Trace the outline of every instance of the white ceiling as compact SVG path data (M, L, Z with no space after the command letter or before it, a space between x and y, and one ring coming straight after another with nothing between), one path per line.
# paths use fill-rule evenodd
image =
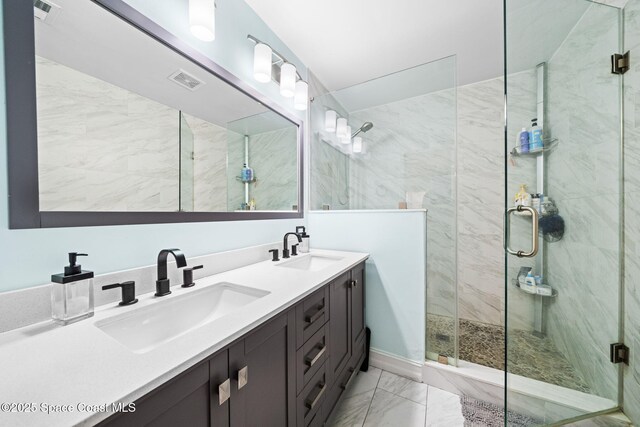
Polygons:
M458 84L465 84L498 76L503 72L502 11L502 0L277 0L245 0L272 29L330 90L336 90L455 54L458 55Z
M245 0L331 92L343 89L456 54L457 85L463 85L501 76L504 72L503 59L503 0L305 0ZM584 0L509 0L507 7L509 26L509 74L534 67L540 62L549 60L591 3ZM601 2L623 7L625 0L601 0ZM352 107L360 107L367 100L357 100Z

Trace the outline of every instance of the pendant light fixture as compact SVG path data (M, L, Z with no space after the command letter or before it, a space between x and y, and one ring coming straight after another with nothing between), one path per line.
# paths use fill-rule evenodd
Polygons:
M215 4L214 0L189 0L189 23L191 33L197 38L203 41L212 42L215 38Z
M266 83L271 81L272 65L272 51L271 47L263 43L257 43L254 49L254 78L259 82Z
M288 98L294 97L296 90L296 67L289 63L285 63L281 66L280 81L280 93L283 97Z
M325 131L331 133L336 131L336 127L337 115L336 111L332 110L327 110L325 114Z
M307 109L308 103L308 84L302 80L298 80L295 85L294 107L296 110L303 111Z

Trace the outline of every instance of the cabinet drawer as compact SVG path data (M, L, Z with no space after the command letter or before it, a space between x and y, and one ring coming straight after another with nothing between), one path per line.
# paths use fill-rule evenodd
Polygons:
M327 382L325 366L327 364L323 364L315 375L314 375L298 397L296 401L298 426L309 426L312 421L315 422L314 418L317 414L322 415L322 409L329 386Z
M296 348L300 348L314 334L329 320L329 290L327 285L313 294L296 306Z
M327 333L328 331L328 323L317 332L297 351L296 358L296 372L297 384L296 393L300 394L303 389L315 374L325 362L328 356L329 352Z

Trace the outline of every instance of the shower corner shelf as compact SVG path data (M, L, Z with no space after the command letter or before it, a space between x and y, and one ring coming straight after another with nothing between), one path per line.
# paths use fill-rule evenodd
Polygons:
M516 157L536 157L540 155L553 150L557 147L558 143L558 138L553 138L549 139L543 139L544 148L533 151L525 152L527 153L520 152L519 148L515 147L511 150L510 155Z
M514 279L513 282L514 286L523 292L530 295L534 295L546 298L554 298L558 296L558 292L556 289L552 288L552 294L550 295L545 295L537 293L530 292L525 290L521 288L519 283L517 279Z

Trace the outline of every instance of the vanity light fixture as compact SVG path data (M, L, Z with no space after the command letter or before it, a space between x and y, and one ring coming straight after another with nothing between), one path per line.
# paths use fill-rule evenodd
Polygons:
M337 115L336 111L332 110L327 110L325 114L325 131L331 133L336 131L336 127Z
M340 142L344 144L349 144L351 141L351 126L346 126L346 134L342 136L339 136Z
M254 78L259 82L265 83L270 81L272 77L272 50L270 46L262 43L256 43L254 50Z
M353 145L352 150L353 148L353 153L362 153L363 147L363 141L361 137L357 136L353 138Z
M303 81L295 66L291 63L282 55L255 37L248 35L247 37L251 42L255 43L254 52L254 63L253 65L254 77L258 82L266 83L273 80L280 85L280 94L286 98L294 97L294 109L303 111L308 108L309 92L308 83Z
M336 133L337 137L340 138L346 137L348 133L347 132L347 119L345 118L338 118L337 120Z
M296 93L296 67L289 63L285 63L281 65L280 74L280 93L283 97L288 98L294 97Z
M190 31L195 37L203 41L210 42L215 39L215 10L216 6L214 0L189 0L189 19Z
M294 107L296 110L303 111L307 109L308 101L308 84L302 80L298 80L295 86Z

